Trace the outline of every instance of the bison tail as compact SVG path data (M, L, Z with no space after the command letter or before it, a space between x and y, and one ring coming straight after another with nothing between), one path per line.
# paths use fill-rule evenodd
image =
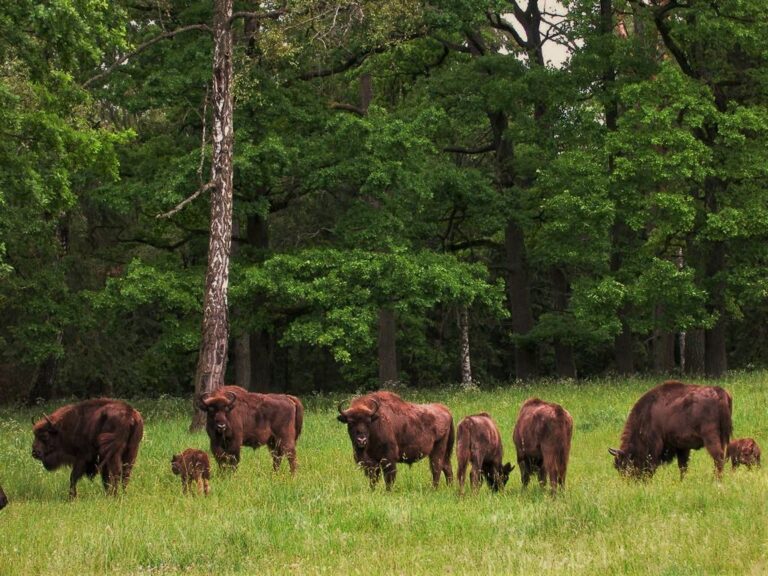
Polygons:
M452 454L455 441L455 432L454 428L453 419L451 418L450 426L449 428L448 439L446 447L446 454L445 461L450 463L450 458Z
M136 411L133 416L133 424L127 443L123 458L123 462L131 465L134 463L138 453L139 445L143 437L144 425L141 415Z
M303 429L304 410L303 406L301 402L297 397L293 396L289 396L292 402L294 403L296 411L295 414L295 421L296 439L297 441Z
M723 407L720 411L720 439L723 447L726 448L730 441L731 436L733 432L732 417L732 397L727 391L723 390L727 408Z

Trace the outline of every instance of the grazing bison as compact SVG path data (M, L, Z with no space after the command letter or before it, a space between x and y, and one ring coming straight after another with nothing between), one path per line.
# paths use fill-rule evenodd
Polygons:
M620 449L608 449L614 457L615 468L623 474L637 478L650 478L661 464L671 462L676 456L682 480L686 472L691 450L705 447L713 459L718 477L722 474L725 452L732 430L732 398L727 391L719 387L693 385L675 381L668 381L644 393L631 410L622 434Z
M236 468L240 460L240 452L243 445L251 447L255 449L263 445L267 445L273 458L273 467L276 472L279 468L284 455L288 460L291 474L295 474L297 465L296 454L296 444L302 430L304 409L299 399L291 395L251 393L238 386L224 386L212 393L208 393L198 398L198 407L207 414L206 430L210 439L211 450L219 466Z
M1 486L0 489L0 510L1 510L8 504L8 500Z
M546 402L537 398L532 398L525 401L519 412L513 434L523 487L527 487L532 472L537 472L539 483L545 487L548 478L553 494L565 484L573 427L572 416L558 404Z
M500 434L497 426L488 413L482 413L465 417L459 423L457 427L457 448L459 495L463 494L467 466L471 461L472 467L470 482L473 490L478 490L481 483L481 474L493 491L497 491L506 485L510 473L514 467L511 463L502 464L503 456L503 448Z
M439 404L415 404L404 401L396 394L386 391L380 391L356 398L347 410L342 410L342 403L338 407L338 420L346 424L353 447L355 460L363 469L370 481L371 488L374 488L382 470L387 490L391 489L396 477L396 464L400 462L410 464L428 456L430 461L433 486L438 487L441 472L445 475L446 482L450 484L453 477L450 460L454 442L454 431L452 415L446 406Z
M726 457L731 460L733 469L740 465L744 465L750 468L754 465L760 466L761 452L759 446L753 438L743 438L731 441L727 446Z
M129 480L143 434L143 420L140 413L123 401L102 398L84 401L62 407L35 423L32 456L41 461L46 470L52 471L62 466L72 466L69 492L70 498L76 497L76 484L84 474L92 479L97 473L101 474L104 487L108 494L116 495L120 484L125 488Z
M171 469L174 474L181 476L183 493L186 494L189 490L190 485L194 480L197 485L197 494L203 492L206 496L210 491L209 481L210 477L210 465L208 455L203 451L198 449L188 448L181 453L173 456L171 463Z

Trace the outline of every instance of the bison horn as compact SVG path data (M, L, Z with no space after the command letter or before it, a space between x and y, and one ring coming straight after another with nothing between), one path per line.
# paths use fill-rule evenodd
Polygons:
M339 414L344 415L345 411L343 410L343 406L345 403L345 401L343 400L338 403L337 408Z
M613 448L608 448L609 453L614 457L624 455L624 453L622 450Z
M196 396L195 403L198 410L204 411L208 408L204 401L212 394L209 391L204 393Z
M56 428L55 424L54 423L50 418L48 415L44 414L43 417L46 421L50 427L51 429L55 430Z

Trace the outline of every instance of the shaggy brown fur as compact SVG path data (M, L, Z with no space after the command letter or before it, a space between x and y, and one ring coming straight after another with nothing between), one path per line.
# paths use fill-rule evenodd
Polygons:
M523 487L528 485L531 475L536 471L540 485L545 486L548 478L553 494L565 485L573 427L573 420L569 413L558 404L546 402L537 398L525 400L519 412L513 435Z
M759 446L753 438L744 438L731 441L728 445L725 457L730 459L732 464L732 469L740 465L744 465L750 468L754 465L760 466L761 462L761 451Z
M236 468L240 460L240 452L243 445L251 447L255 449L263 445L267 445L272 456L274 471L279 469L283 456L287 457L292 475L297 470L296 444L302 430L304 409L300 400L294 396L279 394L269 394L251 393L238 386L223 386L213 393L204 395L198 399L198 407L207 414L206 430L210 439L211 450L219 466Z
M102 398L84 401L62 407L34 424L34 440L32 450L33 457L41 461L46 470L52 471L62 466L72 466L69 492L70 498L76 497L76 484L83 475L93 478L97 473L101 474L104 488L108 494L116 495L121 483L124 490L128 483L143 434L143 420L140 413L123 401Z
M454 442L453 418L447 407L441 404L415 404L404 401L396 394L386 391L380 391L354 399L347 410L342 410L340 404L338 420L346 424L353 448L355 460L369 478L371 487L374 488L382 471L387 489L391 489L396 477L396 464L400 462L410 464L429 456L433 486L438 487L441 472L445 477L446 483L451 484L453 477L450 460Z
M463 495L467 467L471 461L472 466L470 481L473 490L477 491L481 483L481 475L493 491L497 491L506 485L510 473L514 467L511 463L502 464L503 456L503 449L501 437L497 425L488 413L482 413L465 417L459 423L457 427L457 449L459 494Z
M181 453L173 456L171 463L171 469L174 474L181 476L183 493L185 494L189 491L190 485L193 481L197 484L197 493L203 493L207 496L210 491L209 481L210 477L210 465L208 455L203 451L198 449L188 448Z
M726 448L732 431L732 398L727 391L719 387L693 385L675 381L668 381L645 393L635 404L631 410L622 434L620 449L608 449L614 457L614 466L622 473L636 478L651 477L660 464L671 462L676 456L682 480L686 472L691 450L705 447L714 460L717 478L722 474Z

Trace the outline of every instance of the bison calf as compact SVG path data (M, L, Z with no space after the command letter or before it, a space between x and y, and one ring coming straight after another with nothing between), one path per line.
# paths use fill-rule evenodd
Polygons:
M478 490L482 481L481 475L493 491L497 491L506 485L510 473L514 467L511 463L502 464L503 456L503 448L500 434L497 425L487 412L465 417L459 423L457 429L457 447L459 494L463 494L467 467L471 462L470 482L473 490Z
M744 465L750 468L754 465L760 466L761 462L761 450L755 440L751 438L744 438L731 441L728 445L726 453L726 458L730 459L732 464L732 469L740 465Z
M533 398L525 401L519 413L513 435L523 486L527 486L532 473L537 472L539 483L544 487L548 478L553 494L560 487L564 486L568 464L573 425L572 417L566 410L556 403L549 403L537 398Z
M197 494L203 492L206 496L210 491L209 481L210 477L210 465L208 456L203 450L188 448L181 453L173 456L171 463L171 469L174 474L181 476L183 493L186 494L189 490L191 482L195 481L197 485Z
M104 487L108 494L116 495L120 484L126 489L143 435L143 420L140 413L123 401L102 398L84 401L62 407L35 423L33 428L34 438L31 456L41 461L46 470L52 471L62 466L71 466L69 498L76 498L76 483L85 474L91 479L100 472Z

